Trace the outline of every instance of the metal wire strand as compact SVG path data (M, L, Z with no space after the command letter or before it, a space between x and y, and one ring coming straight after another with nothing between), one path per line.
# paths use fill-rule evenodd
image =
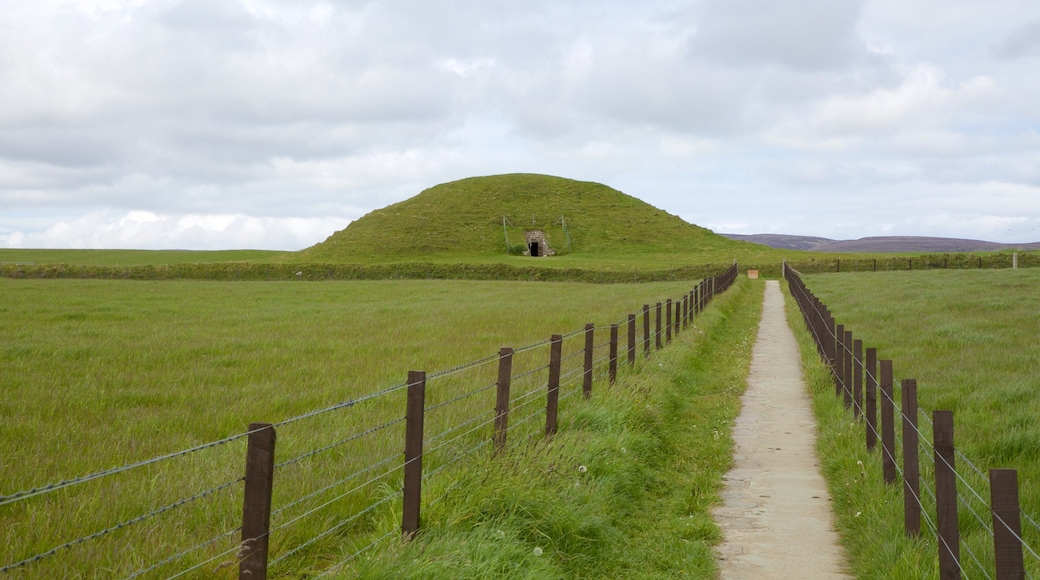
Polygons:
M472 428L459 434L452 438L444 441L435 447L423 451L423 456L428 455L445 447L450 444L471 433L494 422L497 417L493 416L493 417L478 424Z
M520 347L515 348L513 352L517 354L525 352L539 348L551 344L551 339L547 339L542 341L528 345Z
M261 428L239 434L226 438L150 459L95 473L19 492L5 496L0 496L0 506L23 500L39 495L52 492L94 480L179 457L244 438L263 429Z
M241 526L204 542L203 542L158 562L149 567L136 571L123 580L131 580L142 576L186 556L191 553L216 543L237 533L241 532ZM230 550L220 553L221 556L230 553ZM237 543L234 549L237 550L240 545Z
M138 516L97 532L72 540L26 559L0 568L0 573L5 573L45 559L63 550L101 537L114 532L131 526L179 507L216 493L243 481L244 477L234 480L166 505L146 514Z
M286 505L272 511L271 516L273 517L291 508L317 496L329 490L368 472L372 471L399 458L400 454L398 453L384 459L361 470L353 473L343 478L309 494L295 500Z
M486 391L497 386L497 382L494 382L479 388L460 395L448 400L429 406L424 409L425 412L429 412L437 409L441 407L449 405L475 395Z
M210 558L191 567L181 571L174 575L167 578L167 580L174 580L213 562L214 561L229 555L238 551L241 549L241 545L235 545L235 546Z
M275 530L283 529L352 494L402 468L404 465L399 465L374 477L364 482L326 502L279 525ZM272 513L272 516L319 494L358 476L364 472L374 470L375 468L390 462L398 457L395 455L351 476L295 501L280 509Z
M456 431L484 418L489 414L494 414L494 410L487 410L472 418L439 433L426 439L426 443L432 443Z
M380 506L390 501L398 499L398 495L389 495L370 505L361 511L339 522L335 525L275 559L270 562L271 567L294 555L309 546L324 538L338 530L355 521L362 516L374 510Z
M387 428L402 422L407 418L401 418L395 419L350 436L333 443L300 455L296 457L277 464L274 467L276 470L299 462L324 452Z
M324 577L341 568L356 558L361 554L377 545L398 531L396 528L391 530L362 548L358 550L349 557L328 569L318 574L315 578L319 578Z
M492 443L491 439L487 439L461 452L450 460L423 474L422 479L425 481L456 463L462 459L470 456L475 451Z
M455 374L493 362L499 359L500 355L496 353L480 359L459 365L445 370L432 373L426 376L427 382Z
M527 377L544 371L549 369L550 365L546 364L522 373L512 377L511 380L515 382Z
M404 382L367 395L346 401L318 410L302 414L282 421L271 426L278 427L290 424L305 419L338 410L355 406L357 404L381 397L388 394L404 389L412 385L406 382Z

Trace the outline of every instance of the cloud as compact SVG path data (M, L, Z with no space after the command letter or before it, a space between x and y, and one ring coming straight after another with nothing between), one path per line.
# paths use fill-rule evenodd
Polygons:
M320 0L245 0L217 3L200 0L42 0L6 3L0 35L0 231L5 243L149 244L285 244L293 250L328 236L292 233L325 224L342 224L443 181L477 175L530 170L604 182L695 221L763 227L823 227L838 221L867 235L885 212L866 205L857 225L832 204L807 205L825 196L854 200L871 191L871 204L887 207L908 198L938 200L951 185L1010 184L1013 198L1029 196L1040 182L1040 82L1033 73L1040 10L1029 0L995 0L997 5L935 0L871 1L753 0L516 2L486 0L331 3ZM983 228L984 221L957 218L964 228ZM990 216L981 200L974 213ZM918 219L931 210L914 205ZM195 220L184 216L235 216Z
M830 68L846 64L863 51L854 30L863 2L859 1L834 2L826 0L778 0L767 2L752 0L711 0L704 3L704 9L697 23L697 30L690 43L692 56L715 62L742 66L777 65L798 69Z
M1010 59L1040 56L1040 19L1020 26L1012 33L998 50L997 53L1001 57Z
M101 249L187 249L191 250L248 249L294 250L320 242L333 232L346 226L349 221L331 218L290 219L260 218L241 215L160 214L144 211L132 211L122 215L112 212L95 212L74 218L59 221L45 230L37 232L11 231L0 235L0 246L7 247Z

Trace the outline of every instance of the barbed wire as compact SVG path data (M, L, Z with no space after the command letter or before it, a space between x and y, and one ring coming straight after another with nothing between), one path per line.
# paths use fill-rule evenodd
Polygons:
M246 437L251 434L261 431L267 427L264 427L190 448L119 467L101 471L91 474L31 489L0 497L0 506L27 499L35 496L53 492L69 487L154 464L225 444Z
M546 364L511 377L512 382L516 382L531 375L532 375L548 370L550 367L550 365Z
M155 570L186 556L191 553L216 543L237 533L241 532L241 527L238 527L194 546L143 569L136 571L123 580L132 580ZM236 543L234 550L238 549L240 544ZM231 550L221 553L221 555L228 554Z
M275 528L271 529L271 532L281 530L329 506L375 482L403 468L410 461L402 464L371 478L364 482L330 500L303 513L283 523Z
M561 357L561 364L566 361L578 356L584 356L585 352L584 348L576 351L568 355Z
M524 346L515 348L513 352L514 354L518 354L522 353L542 347L548 345L552 342L551 338L545 340Z
M352 407L360 403L375 399L411 386L409 382L404 382L386 388L367 395L335 404L325 408L295 416L271 425L276 428L287 425L309 418L338 410Z
M582 335L586 332L586 328L581 328L561 335L562 339L565 340L575 336Z
M80 537L23 560L0 568L0 573L5 573L43 560L59 552L101 537L152 518L187 504L209 496L243 481L244 477L225 483L163 506L145 514L140 515L89 535Z
M359 476L372 471L380 467L400 458L400 453L396 453L376 463L368 466L341 479L295 500L271 512L272 518L293 507L313 498L318 496Z
M382 430L405 421L407 418L401 417L376 426L362 432L347 437L338 441L314 450L302 454L296 457L274 465L275 470L297 463L324 452Z
M461 452L452 459L423 474L422 479L425 481L448 468L464 458L470 457L473 452L492 443L491 439L486 439Z
M349 517L342 520L336 524L289 551L270 561L269 566L273 567L281 562L298 553L308 547L355 521L364 515L373 511L377 508L390 501L398 499L398 494L393 495L388 495L382 499L368 506L359 512Z
M423 453L420 457L431 454L435 452L471 433L494 422L497 418L497 416L492 416L491 418L480 423L468 430L454 437L443 442L435 447L428 449L424 449Z
M241 545L237 544L229 549L215 555L193 566L181 571L174 575L167 578L167 580L174 580L198 569L219 559L237 552L241 549Z
M495 411L492 409L488 409L461 423L447 429L426 439L426 443L432 443L441 438L466 426L482 419L489 414L494 415Z
M318 574L315 578L319 578L324 577L333 572L341 568L352 561L366 551L377 545L398 531L397 529L391 529L391 530L362 548L353 553L353 554L344 560L330 568Z
M464 393L451 399L429 406L424 409L424 412L429 412L435 410L444 406L449 405L475 395L486 391L497 386L497 381L484 386L466 393Z
M432 373L426 376L427 382L452 375L496 361L500 358L500 354L496 353L484 357L480 359L466 363L444 370Z

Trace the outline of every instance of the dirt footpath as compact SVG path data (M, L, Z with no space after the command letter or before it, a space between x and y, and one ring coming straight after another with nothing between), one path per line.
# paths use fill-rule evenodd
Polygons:
M736 443L734 468L724 477L723 506L714 509L714 516L724 531L725 539L718 549L722 579L851 578L843 572L844 558L832 525L829 496L815 453L815 422L801 372L799 348L785 318L783 298L778 281L767 281L762 318L753 351L747 390L742 399L742 409L732 432Z

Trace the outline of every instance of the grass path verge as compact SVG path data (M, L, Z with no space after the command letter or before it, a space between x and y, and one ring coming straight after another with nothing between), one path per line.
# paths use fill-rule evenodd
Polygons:
M856 579L925 578L938 577L936 552L925 539L911 539L904 534L902 524L903 486L883 484L880 450L872 454L865 451L863 423L854 419L841 400L834 395L834 384L829 370L819 357L796 304L784 284L788 320L795 333L802 355L805 378L813 400L813 410L818 422L817 452L820 459L820 469L828 483L836 525L847 557L850 570Z
M696 327L681 334L673 344L633 370L620 375L617 385L594 393L591 400L573 405L561 418L560 432L553 440L520 445L503 458L475 463L455 479L461 488L424 512L424 531L410 544L393 543L380 553L360 557L341 577L482 578L714 577L718 571L712 548L722 537L709 509L720 501L721 478L733 462L730 429L739 410L739 398L745 387L752 346L761 310L762 283L742 279L696 319ZM342 555L329 554L332 563L352 553L357 546L344 546ZM400 514L383 513L385 531Z

